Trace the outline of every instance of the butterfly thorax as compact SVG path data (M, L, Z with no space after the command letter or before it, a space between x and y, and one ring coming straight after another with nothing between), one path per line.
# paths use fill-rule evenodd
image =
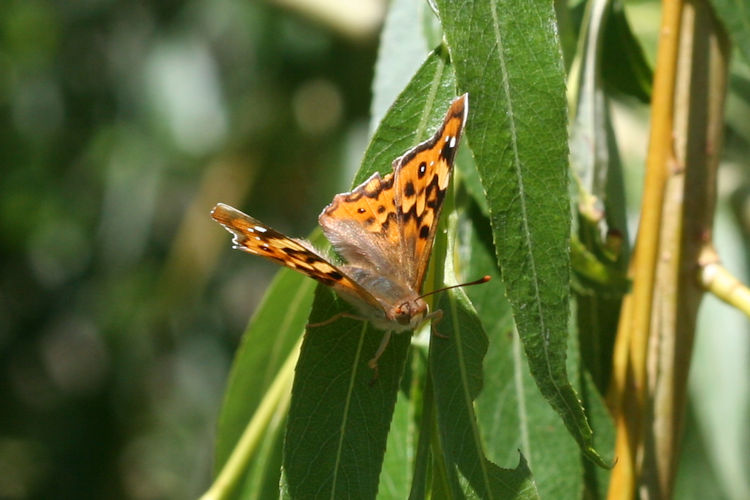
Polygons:
M358 295L348 293L348 290L337 290L342 297L359 309L363 316L369 320L377 328L384 331L402 332L414 329L422 323L429 310L427 303L412 289L398 280L383 276L371 269L357 266L344 265L340 268L359 285L370 292L377 304L372 304L362 300Z

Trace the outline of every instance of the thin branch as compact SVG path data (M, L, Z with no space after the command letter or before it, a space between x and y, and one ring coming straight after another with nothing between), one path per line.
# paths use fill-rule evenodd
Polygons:
M699 280L704 289L726 303L734 307L750 317L750 288L741 282L725 268L723 267L715 250L712 246L706 246L701 255L700 261Z

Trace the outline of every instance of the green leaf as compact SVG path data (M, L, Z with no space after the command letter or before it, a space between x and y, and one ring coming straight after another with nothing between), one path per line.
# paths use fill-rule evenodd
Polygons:
M593 442L596 449L600 451L604 456L613 456L615 439L614 422L602 395L594 382L585 358L585 351L580 344L586 337L575 330L580 328L580 323L571 322L568 338L568 352L567 365L569 373L575 374L574 384L581 397L588 420L594 430ZM611 470L607 468L603 468L586 458L581 449L581 464L583 468L583 493L582 497L587 499L606 498ZM575 300L571 301L571 313L573 317L585 315L586 311L581 311L581 299L578 295Z
M476 410L488 457L500 465L515 463L519 449L533 471L534 479L540 497L576 498L582 487L580 451L557 414L539 392L532 378L513 323L510 304L504 298L505 293L495 258L489 221L477 206L472 206L464 212L460 212L459 241L461 260L466 263L460 279L488 273L492 278L486 285L465 288L466 292L476 309L489 337L489 346L485 361L484 387L476 401Z
M306 324L313 298L314 282L299 273L284 269L278 273L250 322L234 361L219 418L216 441L215 460L215 472L219 472L237 445L238 441L280 368L290 353ZM267 459L270 454L275 454L273 447L265 448L267 453L262 453L267 443L259 445L260 452L256 453L247 470L253 470L254 478L236 479L244 482L246 491L262 491L262 483L267 481L269 477L256 475L258 463ZM279 467L265 467L272 476L270 481L278 483ZM323 237L318 231L316 240Z
M349 319L341 319L328 325L308 329L297 364L287 428L283 462L283 489L290 498L305 498L317 496L334 497L373 498L377 492L379 475L396 394L410 339L407 335L394 336L380 360L380 376L374 384L370 384L373 375L366 363L377 349L383 333L373 329L363 322ZM342 308L340 302L329 289L318 287L311 317L313 323L328 320Z
M375 130L388 109L412 77L413 70L421 65L428 53L428 45L425 40L425 30L416 29L416 20L423 19L429 8L425 2L410 0L394 0L390 3L381 34L373 84L373 98L371 106L370 129ZM402 381L388 435L385 455L379 481L378 497L398 499L407 498L412 481L413 461L416 454L415 448L418 434L414 421L416 408L415 399L420 399L422 388L414 377L405 377ZM424 361L412 358L412 365L423 365Z
M729 34L732 41L735 44L747 63L750 63L750 10L746 0L711 0L711 3L717 15L724 25Z
M482 387L484 357L487 350L488 340L480 321L463 290L455 288L439 294L435 309L442 311L442 318L433 323L429 354L429 376L424 404L424 414L430 417L422 426L423 431L430 426L433 430L430 436L433 471L431 490L433 496L458 498L478 496L484 498L538 498L534 482L522 456L516 469L502 469L487 459L473 404ZM435 268L436 283L457 284L456 270L461 267L465 252L458 251L459 218L452 191L444 202L449 213L446 232L439 231L433 251L433 258L445 264ZM464 190L459 200L466 203L469 199Z
M409 334L395 335L380 360L379 379L371 386L372 373L366 364L377 349L383 334L360 321L340 319L327 325L309 329L305 337L295 375L283 459L282 490L285 495L295 498L313 496L340 496L356 498L372 498L376 495L388 431L410 340ZM394 159L432 134L441 122L445 110L455 96L453 73L443 53L437 50L430 55L406 88L389 110L369 146L354 184L360 183L375 171L388 172ZM324 322L347 307L329 290L320 288L316 294L311 323Z
M581 279L586 279L585 286L590 287L593 292L611 296L620 297L629 291L631 283L624 271L615 267L612 263L602 262L591 252L575 237L571 242L572 246L572 252L571 252L574 270L579 274Z
M569 88L576 90L574 113L570 134L571 160L577 186L574 201L579 213L572 243L572 264L575 272L574 282L578 304L576 317L584 361L602 392L609 382L613 343L618 321L622 296L629 288L626 271L629 254L622 169L609 111L610 105L608 93L603 84L607 79L612 83L614 76L608 66L616 66L615 71L628 74L623 81L628 81L638 74L636 67L646 65L642 52L630 32L620 4L613 5L603 0L587 3L581 31L581 52L578 64L569 79ZM618 235L623 244L613 255L602 240L601 234ZM650 68L642 79L651 81ZM642 98L648 99L649 88L643 94ZM619 33L617 40L612 40L612 33Z
M248 467L242 482L229 498L235 498L244 500L263 499L278 496L281 465L283 440L286 421L285 417L287 408L278 410L284 413L274 418L266 430L257 452Z
M430 370L434 389L438 423L444 459L452 469L455 465L476 494L482 498L539 498L531 474L522 456L516 470L502 469L485 457L480 432L472 404L482 386L482 361L487 349L488 341L476 314L462 290L450 290L442 295L437 306L445 314L439 324L449 334L447 339L433 337L430 347ZM450 475L453 496L461 496L460 484Z
M403 153L431 135L442 124L443 114L452 100L456 97L454 72L441 48L431 52L408 85L392 104L369 145L352 186L358 185L375 172L387 173L392 171L392 162Z
M579 363L579 388L583 402L587 410L587 414L592 426L595 430L594 439L595 446L607 456L611 456L614 452L615 432L614 422L598 387L583 365ZM589 460L583 460L585 488L584 498L606 498L608 489L611 471L597 466ZM571 336L572 341L576 338Z
M565 363L570 291L569 255L570 219L567 166L567 123L564 74L560 49L555 33L555 14L550 2L519 0L500 2L438 0L444 30L460 89L470 93L470 109L467 133L488 198L495 248L518 330L524 345L532 374L541 392L561 417L588 457L602 465L606 464L592 446L592 433L581 405L567 377Z
M604 0L597 0L587 4L581 30L581 53L577 59L569 79L569 88L574 89L572 122L570 134L571 160L581 194L577 204L584 215L594 220L602 219L602 210L608 223L626 237L624 201L621 166L609 111L610 106L609 97L603 86L608 61L615 55L605 53L610 44L604 44L609 28L623 24L627 26L623 13L614 8ZM628 50L637 53L639 46ZM621 60L626 57L617 55Z
M427 498L427 493L430 489L432 452L439 442L435 438L435 414L434 395L430 378L426 376L427 361L425 356L421 356L421 352L417 351L420 355L414 357L417 377L415 377L424 388L420 393L420 401L414 401L414 407L419 410L418 418L415 418L415 429L418 433L415 450L415 454L411 487L409 498L414 499ZM436 478L444 477L444 468L436 468L432 474ZM432 489L433 497L436 490L434 483Z
M398 392L397 400L387 440L386 452L383 463L383 467L380 475L378 497L383 498L391 498L396 499L408 497L411 482L412 468L413 470L412 458L415 454L413 438L415 431L413 423L413 401L403 390Z
M424 60L429 48L420 29L416 29L415 20L420 19L423 14L423 10L427 8L426 2L410 0L393 0L390 4L381 34L373 84L373 99L371 105L371 130L375 130L388 108L408 83L414 71Z
M464 146L458 150L456 161L456 172L454 172L455 183L463 186L472 197L474 202L479 206L485 215L489 215L489 210L480 177L471 151L469 147Z
M636 98L647 105L650 101L653 77L653 71L647 59L639 42L632 31L628 21L621 1L611 1L606 8L610 11L607 18L602 47L602 75L606 84L611 89Z

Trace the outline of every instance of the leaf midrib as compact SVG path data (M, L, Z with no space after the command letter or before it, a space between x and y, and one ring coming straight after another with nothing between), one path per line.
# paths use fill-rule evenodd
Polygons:
M466 366L464 362L463 346L462 342L461 327L457 320L458 316L458 312L455 297L451 293L449 296L449 302L451 309L451 317L453 320L453 334L455 338L456 352L461 380L461 384L463 388L462 394L464 398L464 403L470 414L473 410L473 402L470 395L471 394ZM477 453L480 458L479 463L486 489L486 492L489 498L493 498L491 485L487 468L487 462L484 458L484 454L476 418L470 418L472 434Z
M518 135L516 125L515 113L512 105L508 71L502 56L504 47L497 14L497 0L491 0L490 8L492 17L495 39L498 49L498 59L502 76L502 89L506 96L507 107L506 114L508 118L511 137L511 147L514 159L513 166L518 180L520 205L522 214L523 235L529 249L528 253L531 269L531 274L534 291L534 299L538 314L543 340L543 350L545 363L551 383L560 400L569 412L573 411L563 394L552 372L549 354L549 335L544 318L536 265L532 250L533 244L528 224L525 190L521 168L521 164L517 145L518 141Z
M353 361L348 384L341 423L339 427L339 435L335 460L334 464L331 493L330 499L334 499L336 490L338 475L341 463L341 458L348 419L356 376L361 357L365 337L368 327L368 322L364 321L362 327L359 337L359 342L356 351L356 355Z

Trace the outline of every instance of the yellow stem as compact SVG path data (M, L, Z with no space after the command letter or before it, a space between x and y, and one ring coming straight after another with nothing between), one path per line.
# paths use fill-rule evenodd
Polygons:
M699 278L702 286L709 292L728 304L733 306L750 317L750 289L740 281L721 265L720 261L713 247L708 246L703 249L700 259L700 267Z
M639 230L629 274L633 280L633 290L624 300L615 346L612 387L609 399L616 423L618 434L615 447L616 463L611 477L608 498L631 500L635 496L637 476L637 445L641 430L641 417L646 395L647 356L655 271L658 254L660 227L665 187L673 157L672 132L675 84L681 15L683 6L683 0L664 0L652 99L651 129Z

